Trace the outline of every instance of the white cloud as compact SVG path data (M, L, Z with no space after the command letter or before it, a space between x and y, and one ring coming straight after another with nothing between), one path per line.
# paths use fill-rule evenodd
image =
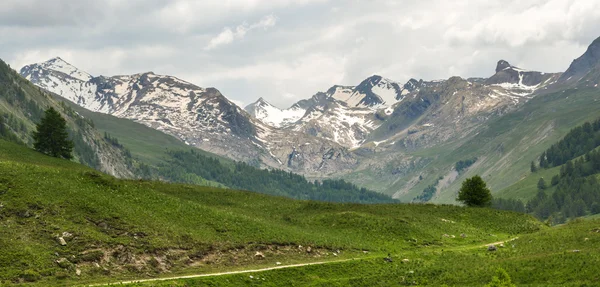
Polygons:
M272 27L276 24L276 19L274 15L269 15L262 18L259 22L249 25L245 23L238 26L234 29L227 27L219 34L210 40L208 44L204 49L207 50L211 50L223 45L229 44L233 42L234 40L243 38L248 32L252 30L261 28L265 29Z

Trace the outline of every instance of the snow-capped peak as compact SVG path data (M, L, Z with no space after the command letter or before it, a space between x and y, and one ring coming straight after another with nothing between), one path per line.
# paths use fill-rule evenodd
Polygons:
M299 120L307 111L298 105L294 105L288 109L282 110L271 104L261 97L255 102L245 107L245 110L249 113L255 118L259 120L268 125L275 127L283 127L291 124Z
M78 69L61 58L60 57L56 57L40 64L39 64L43 69L47 70L51 70L62 73L79 80L84 81L89 81L93 77L91 75L85 72Z

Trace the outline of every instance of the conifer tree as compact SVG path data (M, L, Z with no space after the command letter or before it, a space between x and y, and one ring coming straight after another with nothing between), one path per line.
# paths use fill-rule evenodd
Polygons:
M544 179L542 178L540 178L538 182L537 186L539 190L545 190L547 187L547 185Z
M38 151L54 157L68 159L72 159L73 142L70 140L66 125L66 120L62 117L58 111L51 107L45 113L40 122L36 127L36 131L33 132L34 148Z
M534 162L534 161L531 162L530 171L533 173L537 172L537 168Z

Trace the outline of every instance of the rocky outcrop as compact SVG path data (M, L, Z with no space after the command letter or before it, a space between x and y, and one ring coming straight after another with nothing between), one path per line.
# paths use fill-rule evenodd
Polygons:
M567 70L561 76L559 82L571 84L583 80L591 81L594 86L600 82L600 36L589 46L583 55L573 61Z

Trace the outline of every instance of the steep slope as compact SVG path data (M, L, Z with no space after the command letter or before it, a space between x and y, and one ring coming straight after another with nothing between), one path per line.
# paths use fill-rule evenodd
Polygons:
M201 88L171 76L157 75L151 72L132 75L107 77L102 76L89 78L72 76L86 73L74 72L75 68L56 57L44 63L25 66L21 70L22 75L37 85L61 96L87 109L129 119L174 136L189 145L236 160L245 161L257 166L283 168L305 173L318 172L335 172L350 169L357 160L348 154L343 158L326 156L333 150L345 154L344 148L336 143L288 130L279 130L254 118L231 102L217 90L213 88ZM294 158L294 164L289 163L289 158ZM306 147L305 143L310 143L312 147ZM274 146L273 142L281 143Z
M566 84L571 84L581 82L585 85L596 87L600 84L600 36L589 46L583 55L573 61L565 73L560 77L559 81Z
M402 99L402 97L404 90L399 84L395 82L377 75L375 75L366 79L349 91L346 89L337 89L330 95L334 98L345 103L350 107L365 107L386 106L390 106Z
M52 99L50 95L41 91L8 67L4 62L0 61L0 113L4 123L2 128L7 129L19 137L20 141L30 146L34 143L31 134L42 115L44 110L50 107L54 107L66 118L70 134L75 144L74 154L77 161L89 166L119 177L132 177L134 168L131 159L127 155L125 151L107 142L99 132L94 128L93 123L87 120L68 107ZM65 65L59 65L62 72L85 78L85 74L80 73Z

